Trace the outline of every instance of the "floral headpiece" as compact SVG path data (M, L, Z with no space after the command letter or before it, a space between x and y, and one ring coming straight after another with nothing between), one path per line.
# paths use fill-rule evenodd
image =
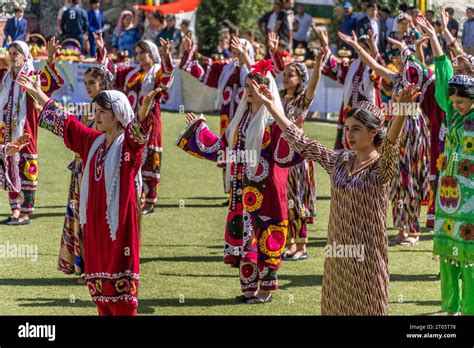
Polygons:
M267 73L271 71L275 70L275 68L272 63L272 60L266 60L262 59L255 64L251 66L251 73L255 74L259 74L265 77Z

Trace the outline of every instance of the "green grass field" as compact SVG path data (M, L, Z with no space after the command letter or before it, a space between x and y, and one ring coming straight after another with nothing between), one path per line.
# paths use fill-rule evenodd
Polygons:
M223 264L223 237L226 209L222 204L226 198L223 193L221 172L214 164L188 156L173 144L184 125L184 115L164 113L164 154L157 214L143 217L141 258L139 314L158 315L320 315L320 305L324 247L326 239L330 199L329 176L317 165L318 198L317 203L317 222L309 228L310 241L308 247L309 259L305 261L285 262L280 272L280 290L274 294L274 303L251 307L234 303L234 297L240 294L238 270ZM76 277L66 276L57 270L57 261L70 176L67 166L74 156L63 145L62 140L43 130L39 131L39 180L35 213L31 225L15 227L0 225L0 245L13 244L37 244L39 258L35 261L25 258L0 258L0 315L96 315L96 309L85 286L76 284ZM417 247L391 247L389 256L390 282L389 315L440 315L440 295L437 263L432 260L432 233L426 231ZM333 147L336 130L334 125L312 122L305 125L306 132L328 146ZM0 201L1 220L8 216L9 208L6 193L2 191ZM218 130L218 117L209 116L208 120L212 129ZM388 222L390 236L395 234L389 213Z

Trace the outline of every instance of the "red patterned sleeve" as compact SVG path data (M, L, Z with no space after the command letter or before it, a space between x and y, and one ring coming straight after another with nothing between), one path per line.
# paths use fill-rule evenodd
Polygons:
M325 75L334 80L340 83L344 84L345 78L349 69L351 62L346 57L341 60L337 59L330 51L328 51L322 62L322 68L321 72Z
M55 63L51 64L47 63L40 72L40 76L41 86L42 91L49 96L50 96L56 91L60 89L64 84L64 80L61 75L57 71Z

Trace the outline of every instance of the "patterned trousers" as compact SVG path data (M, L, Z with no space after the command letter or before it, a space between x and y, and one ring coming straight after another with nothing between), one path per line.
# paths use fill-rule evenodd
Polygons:
M277 290L278 286L277 271L269 268L269 267L262 264L257 264L250 262L240 262L240 280L241 288L242 292L262 290L269 291Z
M143 180L143 191L142 195L144 203L147 205L155 205L157 201L158 187L160 180L160 175L162 155L162 148L152 146L148 146L145 150L143 154L142 176Z
M36 154L27 154L25 153L21 155L19 166L21 185L21 190L19 193L13 192L9 192L9 202L11 210L20 210L21 214L30 215L34 210L35 198L37 186L38 167Z

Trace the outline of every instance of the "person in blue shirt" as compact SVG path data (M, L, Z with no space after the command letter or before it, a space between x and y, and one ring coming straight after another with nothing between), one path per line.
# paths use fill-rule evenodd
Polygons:
M344 18L340 31L345 34L348 35L352 35L352 30L353 32L356 28L356 27L358 16L353 12L353 8L351 3L347 1L343 3L344 14Z
M102 11L100 8L100 0L91 0L90 3L91 9L87 12L88 16L89 26L89 33L88 37L90 48L89 54L94 57L96 53L96 44L92 33L96 33L101 32L105 24L104 20L104 16Z
M63 40L71 38L78 40L81 45L81 50L84 51L85 45L84 36L89 29L89 24L87 12L82 8L80 6L81 0L72 0L72 6L66 10L64 12L61 19L61 30L63 34Z
M24 41L25 36L27 28L27 19L23 18L24 12L24 8L20 6L15 6L14 10L15 12L15 16L7 20L4 29L4 33L5 39L2 47L7 47L10 43L17 40Z

